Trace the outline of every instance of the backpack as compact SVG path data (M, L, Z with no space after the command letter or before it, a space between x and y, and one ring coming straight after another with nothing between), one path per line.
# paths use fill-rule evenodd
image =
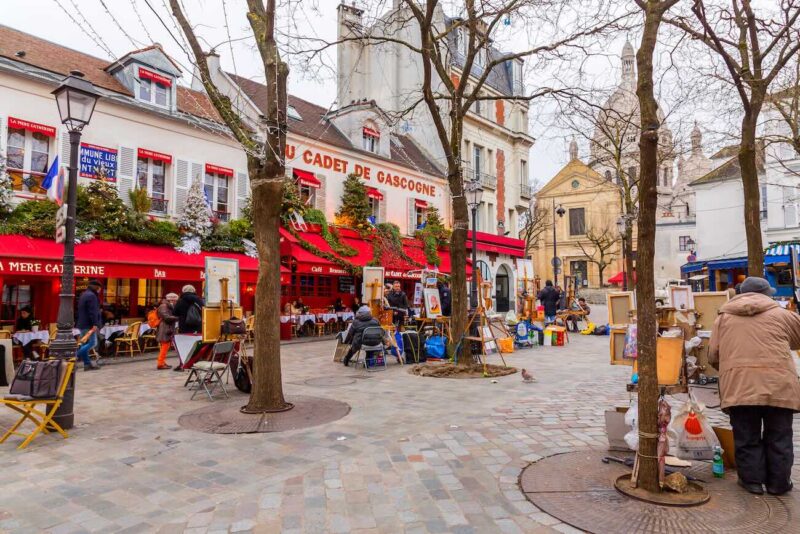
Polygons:
M147 322L148 326L152 329L157 329L161 321L161 320L158 316L157 310L154 307L147 315Z
M186 316L185 326L190 328L195 327L199 328L202 324L202 309L198 303L194 302L189 306L187 311Z

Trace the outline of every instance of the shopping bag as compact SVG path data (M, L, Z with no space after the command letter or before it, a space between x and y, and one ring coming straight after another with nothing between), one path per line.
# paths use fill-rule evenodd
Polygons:
M426 355L428 358L432 358L443 359L445 356L445 346L444 337L440 336L431 336L426 340L425 345Z
M627 328L625 336L625 343L623 351L623 358L628 359L637 359L638 355L637 334L638 330L636 324L629 324Z
M637 451L639 442L638 427L638 401L634 400L631 404L625 415L625 424L631 427L630 431L623 436L626 443L631 450Z
M682 459L691 460L712 460L714 455L714 447L721 445L717 437L703 412L704 406L696 400L691 392L689 398L673 419L670 427L676 436L675 442L676 446L675 456Z

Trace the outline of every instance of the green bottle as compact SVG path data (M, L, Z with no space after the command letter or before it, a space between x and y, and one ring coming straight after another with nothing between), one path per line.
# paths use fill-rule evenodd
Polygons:
M712 471L714 478L724 478L724 465L722 455L722 448L718 445L714 447L713 458Z

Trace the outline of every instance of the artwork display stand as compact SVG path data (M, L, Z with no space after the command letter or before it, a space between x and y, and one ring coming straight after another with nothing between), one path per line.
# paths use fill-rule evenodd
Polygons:
M482 289L478 299L478 305L468 322L465 331L464 340L478 342L480 346L480 352L477 354L473 354L473 358L477 358L476 363L483 364L484 375L487 374L487 365L486 358L490 350L496 350L500 357L505 367L508 367L506 362L498 347L497 338L495 337L492 325L496 324L487 317L485 305L487 297L486 298L485 285L491 292L491 282L483 282L480 275L480 272L474 271L474 275L477 276L478 287ZM472 336L468 334L473 327L477 329L477 336ZM492 297L488 297L489 304Z

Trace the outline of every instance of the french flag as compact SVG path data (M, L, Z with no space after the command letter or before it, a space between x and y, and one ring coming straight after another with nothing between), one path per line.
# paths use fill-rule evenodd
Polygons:
M63 204L64 176L64 170L59 168L59 158L56 156L45 178L42 183L41 187L47 190L47 198L55 202L60 206Z

